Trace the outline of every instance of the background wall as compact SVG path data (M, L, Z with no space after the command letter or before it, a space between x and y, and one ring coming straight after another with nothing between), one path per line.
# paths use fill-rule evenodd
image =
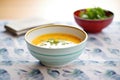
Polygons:
M102 8L110 10L114 12L115 16L114 21L120 21L120 5L119 7L120 0L0 0L0 19L19 19L26 18L37 17L41 17L49 20L58 21L68 21L73 20L73 12L78 9L90 7L102 7Z

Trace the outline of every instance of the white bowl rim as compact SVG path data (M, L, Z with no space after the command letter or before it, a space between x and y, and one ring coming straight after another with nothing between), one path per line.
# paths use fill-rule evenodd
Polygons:
M56 49L65 49L76 46L80 45L85 42L87 41L88 37L87 33L83 30L79 28L71 26L58 24L49 24L51 25L39 26L31 29L26 32L25 37L24 37L26 42L35 47L41 48L44 49L53 49L51 50ZM56 26L61 27L71 28L81 31L84 35L85 33L85 39L81 42L76 45L62 48L63 47L59 48L47 48L33 45L33 43L32 45L30 41L27 40L29 39L25 38L32 32L39 29L50 27L58 27Z

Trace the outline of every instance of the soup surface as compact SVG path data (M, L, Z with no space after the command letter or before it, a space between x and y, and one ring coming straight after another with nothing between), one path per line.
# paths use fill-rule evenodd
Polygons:
M75 36L69 34L61 33L50 33L48 34L44 34L39 36L32 40L32 44L43 47L50 48L60 48L72 46L77 44L81 42L82 40L79 38Z

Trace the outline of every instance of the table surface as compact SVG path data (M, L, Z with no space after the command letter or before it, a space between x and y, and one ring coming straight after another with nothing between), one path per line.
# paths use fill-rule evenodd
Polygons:
M88 34L88 42L84 52L79 58L70 64L63 67L55 68L51 67L47 67L43 65L37 60L33 57L31 55L27 49L26 44L24 40L24 35L20 36L14 36L5 31L4 26L7 22L5 21L0 21L0 80L120 80L120 34L120 22L112 22L112 24L111 24L100 33L96 34ZM71 22L67 22L68 25L72 25L73 23Z

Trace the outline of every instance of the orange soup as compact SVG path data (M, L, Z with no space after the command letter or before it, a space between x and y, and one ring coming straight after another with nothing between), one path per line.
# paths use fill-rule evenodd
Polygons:
M75 36L70 34L60 33L50 33L48 34L44 34L39 36L32 40L32 44L43 47L50 48L56 48L67 47L73 45L75 45L81 42L82 40L79 38Z

